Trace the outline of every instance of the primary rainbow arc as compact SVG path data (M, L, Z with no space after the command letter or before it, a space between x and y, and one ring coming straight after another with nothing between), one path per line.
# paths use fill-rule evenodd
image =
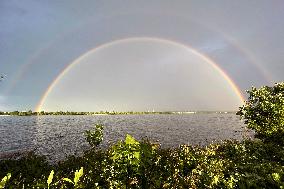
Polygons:
M76 65L80 63L83 59L87 57L96 51L100 49L106 48L112 45L119 43L132 41L139 40L148 40L167 43L179 46L184 48L188 51L199 57L207 63L217 71L229 84L232 89L236 94L242 104L245 100L245 99L240 89L224 70L215 62L209 57L203 54L192 47L191 46L176 42L171 40L158 38L148 37L130 37L132 38L128 38L120 39L106 43L105 43L94 48L88 51L84 54L79 57L72 62L66 67L63 70L52 82L44 93L40 100L35 109L35 111L39 112L42 111L42 107L47 98L51 91L52 91L63 76Z

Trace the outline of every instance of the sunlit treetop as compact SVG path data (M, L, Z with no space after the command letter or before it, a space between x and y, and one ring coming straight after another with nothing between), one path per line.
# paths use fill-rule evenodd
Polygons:
M249 128L255 130L257 138L270 138L276 136L283 136L279 139L283 139L284 129L284 82L280 83L276 83L273 87L264 86L259 89L253 87L249 92L248 90L249 97L245 105L241 107L238 113L245 121Z

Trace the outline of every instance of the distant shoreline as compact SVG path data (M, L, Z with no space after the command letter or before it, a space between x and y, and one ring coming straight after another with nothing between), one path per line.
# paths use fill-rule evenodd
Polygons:
M113 111L111 112L107 111L103 112L71 112L67 111L65 112L61 111L53 112L47 112L41 111L43 112L22 111L15 111L11 112L0 112L0 116L35 116L54 115L80 115L95 115L93 116L100 115L155 115L153 114L158 115L156 114L163 115L170 115L168 114L175 115L195 114L213 114L211 113L220 114L235 113L238 111L172 111L156 112L152 111L140 112L131 112L133 111L127 112L117 112Z

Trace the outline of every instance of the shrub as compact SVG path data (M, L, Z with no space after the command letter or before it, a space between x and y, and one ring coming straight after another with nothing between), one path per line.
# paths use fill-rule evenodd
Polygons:
M104 164L105 164L104 175L109 183L109 187L120 188L135 188L142 185L144 189L147 185L149 180L146 178L152 170L149 169L150 167L156 152L157 146L153 144L148 141L139 142L131 136L127 134L125 140L126 141L119 141L109 149L109 157L110 161L105 161Z
M108 149L92 149L84 153L83 157L75 157L69 158L62 162L48 166L44 162L36 163L41 159L34 154L29 156L29 162L26 157L19 160L12 160L0 161L0 168L6 168L1 170L0 180L4 177L6 188L83 188L190 188L279 188L284 187L284 147L280 147L272 143L268 143L258 140L245 141L241 142L235 141L228 141L218 144L213 144L206 147L196 147L185 145L175 148L161 149L147 141L138 141L129 135L127 135L125 140L115 144ZM6 173L11 173L11 179L7 180L10 174Z
M94 148L98 146L103 140L103 128L104 128L102 124L96 124L94 130L89 130L85 131L85 134L87 142L89 143L92 148Z
M256 137L268 141L272 140L280 144L283 144L284 134L284 82L275 84L273 87L264 86L259 89L253 87L250 91L246 91L249 95L248 99L245 104L245 105L241 107L237 113L241 118L245 120L248 128L253 129L256 133Z

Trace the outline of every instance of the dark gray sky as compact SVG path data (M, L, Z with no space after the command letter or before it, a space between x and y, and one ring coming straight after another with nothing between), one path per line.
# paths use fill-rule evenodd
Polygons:
M0 73L5 74L6 78L0 84L0 110L18 110L35 109L48 88L61 72L76 59L92 49L105 44L110 44L95 50L71 68L59 79L45 99L41 108L45 110L78 110L82 111L117 110L236 110L240 103L240 99L232 86L224 76L203 58L190 50L191 49L215 62L230 78L240 89L242 93L253 85L257 86L266 85L284 80L284 0L272 0L232 1L222 0L212 1L186 0L168 1L164 0L150 1L113 0L103 1L79 1L65 0L61 1L3 0L0 3ZM112 42L119 40L124 42Z

